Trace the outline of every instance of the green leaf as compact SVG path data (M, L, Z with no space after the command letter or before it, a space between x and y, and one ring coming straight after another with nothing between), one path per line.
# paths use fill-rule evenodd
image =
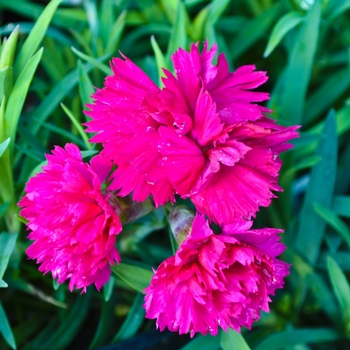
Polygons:
M112 296L115 285L115 276L112 275L105 285L103 286L103 290L104 298L105 302L108 302Z
M283 343L283 348L290 346L294 346L302 344L315 343L319 343L328 342L340 339L340 335L334 329L326 328L313 328L309 329L301 329L289 330L282 332L273 334L265 338L254 350L280 350Z
M330 0L327 5L326 10L326 16L330 17L329 18L329 22L333 20L344 12L348 10L350 7L350 0Z
M108 34L109 38L105 51L106 55L108 53L115 52L118 45L124 29L126 21L126 11L123 11L119 16Z
M11 255L14 249L18 235L17 233L13 233L9 234L9 233L4 232L0 234L0 280L3 277L5 272Z
M197 335L196 337L183 347L179 350L219 350L220 348L220 337L216 336L217 337L214 337L210 335L205 336L201 335Z
M87 108L86 105L92 102L91 94L94 93L94 89L91 81L88 74L87 73L84 66L80 60L78 60L78 78L79 92L83 110L84 109Z
M48 117L62 100L66 97L77 83L78 79L77 69L75 69L70 72L58 83L52 88L50 92L40 104L39 106L35 108L31 115L35 117L36 122L31 124L31 131L35 136L42 124ZM91 64L84 65L86 72L89 72L92 68Z
M350 249L350 231L347 226L332 210L328 209L317 203L314 203L314 208L317 214L327 223L336 230L343 239Z
M333 202L332 210L337 214L342 216L350 218L350 196L343 196L339 195L334 197Z
M176 14L176 20L172 30L171 35L169 41L167 52L167 57L168 67L170 64L170 56L176 51L180 48L186 49L187 42L186 27L187 14L185 6L182 1L178 1L178 4Z
M169 69L168 68L166 64L165 58L159 47L157 42L154 36L152 34L151 39L151 43L154 53L156 61L158 74L159 80L159 86L161 87L163 84L161 78L166 76L164 75L163 68Z
M336 172L338 145L336 132L335 115L333 109L328 115L324 126L323 137L319 144L316 154L322 157L322 160L312 168L310 179L305 198L301 212L299 228L297 234L296 247L301 254L313 264L317 261L325 230L326 223L314 210L314 203L319 204L326 208L331 208ZM312 237L309 236L312 231Z
M231 349L240 350L250 350L250 348L241 334L229 328L226 332L222 331L221 334L221 346L223 350L233 350Z
M61 102L61 106L73 124L84 141L85 146L88 150L92 148L92 144L88 142L88 136L87 134L80 123L70 110L62 103Z
M10 204L10 202L6 202L0 205L0 218L2 217L7 210Z
M4 68L0 70L0 101L4 101L3 100L5 96L6 101L7 100L10 94L12 87L12 67L7 66L7 67Z
M347 251L342 251L332 252L326 251L321 254L317 267L321 269L326 269L327 267L327 261L328 257L329 257L333 258L343 271L346 272L350 271L350 253Z
M2 156L10 142L10 138L8 138L0 144L0 157Z
M32 30L23 45L16 59L14 67L14 81L19 76L26 65L29 59L33 56L35 52L38 48L44 36L54 14L57 8L62 0L52 0L46 7L36 22Z
M102 302L102 307L101 314L99 320L97 329L94 335L94 337L89 346L89 349L96 349L103 345L104 341L105 343L106 338L110 331L110 326L113 321L114 310L115 298L111 298L109 302L103 301Z
M328 272L334 293L339 304L340 310L343 316L343 321L344 329L348 335L350 331L350 287L345 275L338 265L335 260L328 256L327 262Z
M0 55L0 70L1 70L7 67L12 67L13 65L14 56L17 44L17 43L19 28L17 25L11 34L6 41Z
M288 125L297 124L301 124L303 119L304 107L306 94L311 75L317 44L321 14L321 0L315 0L313 7L309 12L302 27L301 28L295 44L291 51L284 81L285 81L284 92L282 96L282 120Z
M111 267L112 272L129 285L137 291L141 293L149 284L153 275L153 272L144 268L137 266L122 263L118 265L116 264Z
M85 61L89 62L91 64L95 67L99 69L107 75L111 75L112 72L110 68L106 65L100 62L101 59L99 60L85 54L81 52L73 47L71 47L72 51L79 57ZM108 54L104 56L105 59L111 55L109 54Z
M8 345L13 349L16 349L16 342L14 337L10 326L6 315L1 303L0 301L0 331Z
M305 114L303 124L306 125L311 125L315 120L319 116L326 110L330 108L348 88L350 84L350 78L349 69L345 68L336 72L329 76L323 85L313 93L307 101L305 108Z
M92 295L91 290L87 290L89 291L84 295L80 295L76 300L72 308L65 312L63 320L53 334L52 332L50 337L45 339L35 350L45 350L50 349L61 350L66 349L68 344L70 344L74 337L76 337L78 332L82 325L88 312Z
M26 98L29 87L37 67L40 61L44 49L40 49L28 62L27 64L21 72L13 87L10 97L9 97L5 113L5 128L7 136L11 138L10 145L10 154L14 153L13 152L16 130L18 122L24 102Z
M1 279L0 280L0 288L7 288L8 286L8 284L4 281Z
M249 21L230 42L230 51L234 60L240 56L247 50L266 33L272 24L281 14L283 7L283 2L279 2L266 10L259 16Z
M145 315L145 310L143 309L144 297L142 293L137 293L134 300L128 315L117 333L113 339L111 343L116 343L117 341L124 340L130 338L136 334L143 322Z
M274 27L269 39L267 46L263 55L264 58L268 57L275 48L280 42L286 34L300 23L304 18L299 12L293 11L288 13L281 17Z

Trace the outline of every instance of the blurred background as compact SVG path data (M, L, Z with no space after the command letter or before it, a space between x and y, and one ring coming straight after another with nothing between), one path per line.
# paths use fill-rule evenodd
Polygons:
M350 349L350 288L348 279L350 270L350 103L350 54L350 0L74 0L66 1L0 0L0 29L1 41L0 74L0 282L0 349L124 349L143 350L170 349L307 350ZM16 205L29 178L40 169L53 146L73 142L80 147L86 160L99 149L90 144L81 124L88 120L83 111L95 87L102 87L105 76L111 73L109 62L121 52L135 62L158 84L162 66L172 70L170 55L180 47L188 50L191 42L199 42L201 47L204 40L218 44L219 52L224 52L232 70L244 64L255 64L258 70L267 71L270 78L260 89L270 92L272 97L266 106L274 110L271 116L283 125L301 125L300 138L293 141L294 148L285 153L279 183L284 189L268 208L260 209L254 227L272 227L284 229L283 240L288 248L282 259L293 265L283 290L278 290L273 300L270 313L263 313L251 330L242 329L242 337L232 330L214 337L197 335L192 341L189 336L155 331L155 322L144 318L143 297L137 284L149 280L151 270L173 253L168 234L169 226L164 210L160 209L125 227L118 241L118 248L125 264L123 272L119 269L99 294L92 286L85 295L69 292L66 284L58 285L49 274L43 276L35 262L27 260L25 250L30 243Z

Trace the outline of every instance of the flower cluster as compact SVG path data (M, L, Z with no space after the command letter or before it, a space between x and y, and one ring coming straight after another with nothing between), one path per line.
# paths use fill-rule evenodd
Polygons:
M60 283L70 278L69 288L85 288L94 282L98 290L110 277L110 266L121 259L115 246L117 236L122 230L122 222L132 222L121 204L122 197L131 196L133 202L142 202L151 199L156 207L176 202L176 195L193 203L197 212L195 216L187 209L170 215L170 225L179 244L176 254L160 264L145 292L146 318L156 319L157 327L174 331L217 335L219 326L225 330L229 327L239 331L241 326L250 327L260 316L260 310L269 311L268 303L275 290L283 286L283 279L289 272L289 265L277 259L285 248L278 236L281 230L269 228L257 230L251 229L252 221L260 207L269 207L275 191L283 190L277 185L281 161L278 155L291 147L288 141L298 136L297 126L283 127L267 116L270 110L257 103L270 99L268 93L252 91L267 80L265 72L255 71L255 66L244 66L231 73L224 55L219 54L216 65L211 64L218 48L214 45L210 50L205 42L201 53L197 44L192 44L189 52L180 49L172 55L175 75L164 68L163 88L158 88L144 72L125 56L112 59L112 75L106 78L104 87L92 95L94 101L85 113L92 119L86 124L88 132L96 133L89 141L102 144L102 151L87 164L83 162L78 148L70 143L64 149L56 147L43 170L28 182L25 195L19 204L22 208L21 215L28 220L29 238L34 241L27 251L28 256L41 264L39 271L50 272ZM209 225L212 221L223 231L215 235Z

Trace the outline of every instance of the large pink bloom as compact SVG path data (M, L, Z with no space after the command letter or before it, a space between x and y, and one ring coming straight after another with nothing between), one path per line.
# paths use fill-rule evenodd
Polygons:
M145 300L146 318L156 319L156 325L163 331L167 326L170 331L177 331L181 334L189 332L192 338L196 332L217 335L219 326L225 330L229 327L239 331L241 326L251 328L253 322L259 319L261 310L269 312L269 295L274 295L275 289L283 287L283 279L289 272L289 265L275 258L286 248L280 241L278 235L282 230L268 228L256 230L250 230L252 221L240 221L224 227L222 235L214 235L203 215L197 215L194 220L191 234L181 245L175 256L166 259L157 269L151 281L150 286L145 289Z
M40 264L39 271L46 273L51 271L53 277L58 279L59 284L70 278L69 289L82 288L85 292L87 286L94 282L98 290L108 281L111 272L108 264L114 264L115 261L120 262L120 255L115 247L116 236L122 229L119 219L110 203L110 195L105 195L101 189L102 183L110 172L112 164L100 156L95 156L88 165L83 162L79 148L72 144L67 144L65 149L56 146L51 155L47 155L48 164L43 167L43 171L30 179L25 188L26 194L18 204L23 208L20 214L28 221L27 227L32 231L27 238L34 241L26 252L30 259L36 259Z
M280 191L277 180L281 162L278 155L292 146L285 143L296 136L296 127L281 127L263 114L270 110L255 103L269 99L268 93L250 91L267 81L266 72L255 72L255 66L243 66L230 74L224 54L219 54L217 66L211 64L217 49L215 45L208 51L205 42L204 49L200 54L197 43L192 45L190 52L179 49L172 57L176 76L165 70L164 89L159 89L142 70L127 58L122 59L114 58L112 62L113 75L106 78L105 87L94 94L95 103L88 106L92 109L86 113L94 119L87 123L89 132L98 133L90 141L104 144L103 154L113 160L118 167L115 173L111 189L119 190L122 196L133 191L133 198L140 202L151 193L157 206L174 199L174 194L178 194L184 198L190 197L197 209L219 224L228 224L238 217L252 218L261 206L268 206L274 196L271 190Z

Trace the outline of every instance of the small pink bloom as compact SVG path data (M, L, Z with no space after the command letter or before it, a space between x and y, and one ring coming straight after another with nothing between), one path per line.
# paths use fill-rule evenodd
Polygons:
M89 164L83 163L80 151L77 146L68 143L64 149L58 146L52 151L53 155L47 155L48 164L43 167L43 172L36 174L27 184L25 190L27 194L19 201L19 206L23 208L20 213L28 222L27 226L31 231L28 238L34 241L26 252L30 259L35 259L41 264L38 270L46 273L51 271L53 278L58 278L58 283L62 283L70 278L69 286L70 290L83 288L84 293L89 285L94 283L98 291L108 281L111 272L108 264L120 263L119 253L115 247L116 237L121 231L122 227L114 208L110 203L110 195L105 194L101 189L101 185L111 170L112 164L98 155L93 158Z
M156 324L162 332L167 326L170 331L177 331L181 334L189 332L192 338L197 331L203 334L217 335L219 326L225 330L229 327L239 332L242 325L251 329L252 323L260 318L260 309L268 313L269 307L270 295L274 295L275 289L283 287L283 278L289 274L289 265L275 258L284 251L285 247L279 240L278 234L283 230L267 228L263 229L251 230L252 221L238 221L223 228L222 234L216 235L211 230L208 223L202 215L198 215L194 218L191 235L181 245L175 256L166 259L156 270L149 287L145 289L145 300L146 318L156 319Z
M133 191L133 199L140 202L152 193L156 206L174 200L174 194L190 198L200 212L221 225L230 223L238 217L253 218L261 205L267 207L274 196L273 191L282 191L277 182L281 161L277 156L292 146L286 143L297 136L296 127L285 127L277 125L274 120L267 118L265 114L272 111L256 103L270 99L268 93L251 91L268 80L265 72L255 71L255 65L244 66L231 73L224 55L220 53L216 67L211 63L217 50L216 44L209 51L205 42L201 54L196 43L192 45L189 53L180 48L172 57L176 76L165 69L164 88L160 89L134 64L128 58L112 60L113 75L106 78L105 87L93 95L95 101L86 114L92 117L86 131L97 133L90 141L103 143L105 156L113 160L117 167L111 189L120 191L121 197Z

